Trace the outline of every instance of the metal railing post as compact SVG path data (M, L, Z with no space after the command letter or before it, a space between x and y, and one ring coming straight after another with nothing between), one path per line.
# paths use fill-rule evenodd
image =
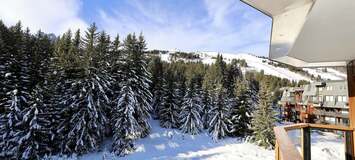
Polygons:
M345 159L348 160L353 160L353 154L354 156L353 149L353 145L354 147L353 140L354 142L353 137L353 131L346 131L345 134Z
M311 136L310 129L311 131L310 127L306 127L301 129L302 134L301 134L302 150L303 160L311 160Z

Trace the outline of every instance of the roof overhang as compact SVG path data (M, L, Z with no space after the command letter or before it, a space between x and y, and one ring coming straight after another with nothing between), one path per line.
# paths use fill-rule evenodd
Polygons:
M270 43L270 58L284 63L299 67L341 66L345 66L348 61L355 59L355 0L343 0L339 1L333 0L241 0L274 19L273 20L272 27L272 33Z

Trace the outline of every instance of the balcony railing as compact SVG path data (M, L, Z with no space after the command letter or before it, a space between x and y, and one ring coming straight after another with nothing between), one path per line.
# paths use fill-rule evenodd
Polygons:
M349 114L348 113L334 112L328 111L317 110L313 111L313 114L316 115L325 116L332 117L347 118L349 117Z
M275 127L274 130L276 138L275 153L275 160L311 160L311 136L310 131L313 127L313 129L322 129L329 130L344 131L346 136L345 140L346 150L345 156L347 160L351 160L353 155L352 150L353 152L352 145L353 139L352 132L353 134L353 129L344 126L332 125L311 124L307 123L302 123L298 124L290 125ZM302 146L301 153L299 152L288 135L286 131L294 130L297 129L301 129L302 133L301 138L301 144Z

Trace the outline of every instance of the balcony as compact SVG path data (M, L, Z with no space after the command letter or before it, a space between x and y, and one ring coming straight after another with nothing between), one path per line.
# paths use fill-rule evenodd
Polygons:
M313 111L314 116L315 115L324 116L333 117L344 118L348 118L349 116L349 115L344 113L338 112L323 111L321 110L317 110Z
M353 35L355 26L355 19L354 14L355 4L355 0L341 0L343 1L325 0L267 0L242 0L242 1L267 15L271 17L273 22L272 26L269 57L274 60L294 66L299 67L314 67L347 66L347 73L349 104L349 119L350 125L349 127L330 125L308 124L303 123L294 125L283 126L274 128L276 138L275 155L277 160L283 159L286 160L311 160L311 141L310 131L312 128L330 130L344 131L346 136L345 144L346 156L346 160L355 160L354 152L355 140L354 142L355 128L355 55L353 52L355 49L355 36L348 36ZM302 149L300 154L287 134L287 130L302 129ZM311 93L308 95L315 95L315 93Z
M352 151L353 149L352 145L353 139L352 135L354 130L352 128L343 126L333 125L310 124L306 123L299 123L301 124L290 125L275 127L274 130L276 139L275 152L275 160L311 160L311 134L310 129L320 129L327 130L344 131L345 133L345 137L346 153L344 153L347 160L352 160L353 155ZM288 136L287 132L296 129L301 129L302 133L301 138L301 143L302 147L301 149L301 153L299 152L289 136Z

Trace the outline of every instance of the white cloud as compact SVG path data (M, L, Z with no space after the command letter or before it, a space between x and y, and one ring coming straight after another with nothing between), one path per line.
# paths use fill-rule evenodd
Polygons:
M87 23L80 18L79 14L81 6L81 1L77 0L2 0L0 7L0 18L8 25L12 25L21 20L23 26L30 28L33 32L40 29L45 32L53 33L58 34L62 33L69 29L84 29L87 27Z
M129 0L128 3L138 11L145 17L148 18L153 21L158 23L163 24L167 21L165 21L167 18L167 13L164 12L164 7L159 3L144 3L146 4L140 3L143 1L135 0Z
M204 3L206 7L208 14L212 20L213 25L214 25L217 27L226 27L228 21L226 21L226 19L227 15L235 11L237 8L236 0L204 0Z

